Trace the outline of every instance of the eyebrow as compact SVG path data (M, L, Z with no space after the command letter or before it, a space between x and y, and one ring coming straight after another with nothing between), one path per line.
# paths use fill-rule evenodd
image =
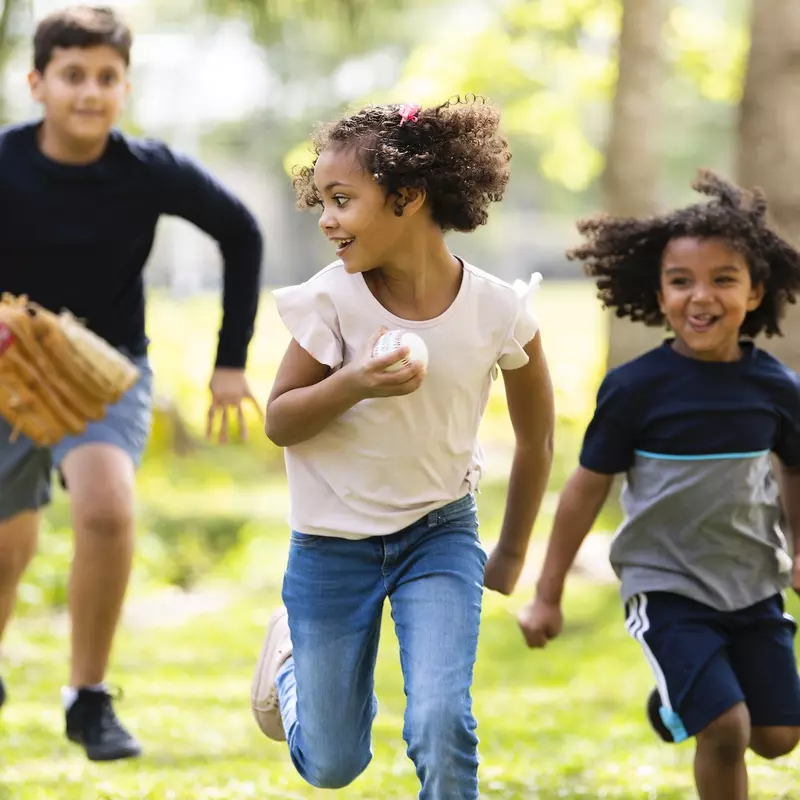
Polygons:
M722 272L738 272L742 270L742 267L730 264L714 267L712 269ZM675 266L669 266L664 269L665 274L691 271L691 267Z
M333 181L329 183L325 186L323 191L329 191L335 187L349 188L353 188L352 184L348 184L337 180L338 181Z

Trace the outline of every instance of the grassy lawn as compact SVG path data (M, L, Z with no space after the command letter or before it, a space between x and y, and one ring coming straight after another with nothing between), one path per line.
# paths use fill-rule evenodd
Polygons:
M375 759L363 776L340 792L315 791L296 776L283 746L262 738L250 716L248 697L250 674L268 613L275 604L285 549L276 542L267 582L246 597L231 595L230 604L178 625L126 626L120 637L112 680L123 686L127 697L119 705L123 718L143 740L147 751L140 761L92 766L63 737L58 693L64 670L64 637L49 619L28 618L16 624L8 646L18 657L7 675L12 697L1 718L0 798L72 800L146 798L150 800L216 800L224 798L319 798L408 800L416 795L416 781L400 735L404 702L393 629L387 617L380 653L377 684L381 705L375 728ZM480 731L482 796L496 798L608 798L677 800L691 797L691 744L674 747L660 744L649 731L641 709L652 682L637 645L625 636L615 588L573 583L567 602L569 625L562 638L544 651L530 652L523 647L512 615L523 597L487 596L474 693ZM800 754L772 765L752 759L752 797L767 800L796 797Z

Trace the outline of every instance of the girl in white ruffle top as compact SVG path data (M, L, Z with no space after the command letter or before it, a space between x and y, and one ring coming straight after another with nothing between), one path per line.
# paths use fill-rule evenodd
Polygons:
M471 231L486 222L488 205L502 198L509 176L507 143L498 130L499 112L478 100L422 109L415 105L370 106L317 132L314 167L302 169L294 184L302 207L321 207L320 229L336 248L337 259L307 281L275 292L278 311L292 338L276 376L267 409L266 435L285 449L292 534L281 607L271 618L253 681L252 704L257 723L269 738L285 740L298 773L314 787L342 788L359 776L371 760L371 728L377 709L373 677L384 603L389 599L398 639L407 700L403 734L419 779L422 800L478 798L478 742L470 695L484 587L509 595L519 576L550 470L554 419L552 389L531 298L541 276L511 286L450 253L444 237L448 230ZM497 545L487 559L479 538L475 494L484 462L476 434L499 368L516 439L504 520ZM385 330L412 331L424 340L430 357L426 367L416 360L387 371L406 357L406 347L376 358L371 351Z

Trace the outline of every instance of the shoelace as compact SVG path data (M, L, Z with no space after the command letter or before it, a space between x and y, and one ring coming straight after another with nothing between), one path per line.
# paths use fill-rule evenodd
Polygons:
M120 687L114 687L113 693L109 691L89 691L84 696L84 700L94 712L89 715L87 722L87 727L95 728L102 732L119 725L112 703L113 700L121 700L125 697Z

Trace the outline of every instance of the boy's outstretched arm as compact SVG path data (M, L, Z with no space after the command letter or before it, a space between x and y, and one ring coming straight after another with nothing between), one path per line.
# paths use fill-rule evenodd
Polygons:
M529 358L528 363L520 368L503 371L508 409L515 436L515 448L509 479L506 505L499 540L486 565L484 581L486 588L508 595L513 591L524 565L530 537L547 486L552 464L555 417L553 388L541 341L541 331L524 348Z
M246 430L243 408L244 401L251 401L260 412L244 372L259 304L263 249L263 236L255 217L240 199L194 159L160 144L152 144L147 151L150 167L156 175L155 201L159 213L179 217L193 224L216 242L223 261L222 300L222 317L210 384L211 402L208 410L207 437L211 438L218 415L220 419L219 438L223 443L228 437L228 409L234 409L238 418L240 436L244 437Z
M549 639L555 638L561 631L562 623L561 600L567 574L582 544L592 527L609 493L613 480L613 475L594 472L583 467L578 467L567 482L561 495L546 553L534 597L518 614L518 622L529 647L544 647Z

